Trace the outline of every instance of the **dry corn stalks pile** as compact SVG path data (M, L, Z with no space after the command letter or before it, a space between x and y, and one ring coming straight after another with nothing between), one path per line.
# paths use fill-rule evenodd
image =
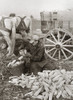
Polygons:
M30 88L31 91L30 92L25 94L25 98L27 96L31 96L32 98L36 98L42 100L52 100L52 99L55 95L57 99L61 97L64 98L71 99L73 96L73 71L67 71L64 69L60 70L55 70L49 71L51 70L45 70L42 72L38 72L38 75L37 76L33 75L30 75L30 76L22 74L20 77L15 76L8 78L10 79L9 82L15 84L13 85L21 86L23 88L25 87Z

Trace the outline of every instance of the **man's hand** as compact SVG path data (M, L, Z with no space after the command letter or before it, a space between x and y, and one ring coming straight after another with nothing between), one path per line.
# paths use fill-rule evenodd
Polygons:
M24 58L29 57L30 59L31 55L29 52L28 53L26 49L23 49L19 51L19 53L20 55L26 57Z
M25 57L29 57L30 59L31 55L31 54L27 52L25 55Z

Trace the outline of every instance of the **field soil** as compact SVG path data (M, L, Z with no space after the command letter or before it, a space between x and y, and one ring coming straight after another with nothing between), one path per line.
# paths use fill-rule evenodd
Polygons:
M6 49L2 50L0 47L0 100L38 100L36 99L28 98L24 98L24 94L30 91L29 89L23 88L16 86L15 86L12 84L7 81L9 81L9 77L13 75L10 73L10 70L11 69L7 68L8 63L14 59L16 58L7 58L6 55L7 51L6 53ZM67 70L73 70L73 61L68 61L66 62L62 62L59 64L63 67L61 68L65 68ZM53 98L53 100L58 100L55 98ZM61 100L65 100L63 99L58 99ZM0 44L1 46L1 41Z

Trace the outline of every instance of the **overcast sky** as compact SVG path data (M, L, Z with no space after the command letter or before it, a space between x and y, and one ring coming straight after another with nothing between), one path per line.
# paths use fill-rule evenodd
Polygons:
M40 17L40 13L41 11L45 11L60 10L64 10L73 8L73 0L0 0L0 15L6 15L7 16L11 13L17 13L15 14L23 16L28 15L26 16L33 15L35 17Z

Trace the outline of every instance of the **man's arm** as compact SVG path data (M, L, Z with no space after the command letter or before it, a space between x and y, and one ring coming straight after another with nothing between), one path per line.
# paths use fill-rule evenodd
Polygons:
M31 61L33 61L37 62L41 61L44 56L44 48L40 48L42 49L39 49L38 53L31 55ZM36 52L36 51L35 50L35 52Z

